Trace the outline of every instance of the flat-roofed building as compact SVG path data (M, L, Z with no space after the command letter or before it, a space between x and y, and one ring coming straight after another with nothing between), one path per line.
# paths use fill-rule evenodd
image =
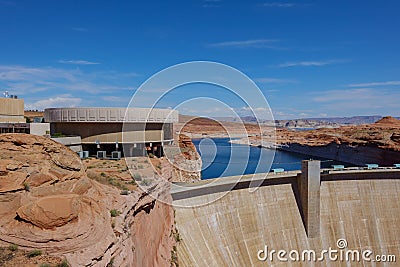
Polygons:
M162 145L169 144L173 141L173 123L178 121L178 112L173 110L163 109L129 108L115 108L91 107L89 108L52 108L46 109L44 115L45 121L50 123L50 132L52 136L80 136L83 150L88 150L90 154L94 154L100 150L104 150L110 153L118 149L124 148L125 156L141 156L150 153L159 156L163 156Z
M0 133L29 133L29 126L25 123L26 121L24 117L24 103L23 99L19 99L12 97L13 98L9 97L5 98L0 98Z
M11 98L0 98L0 123L22 123L26 122L25 118L24 117L24 103L23 99Z

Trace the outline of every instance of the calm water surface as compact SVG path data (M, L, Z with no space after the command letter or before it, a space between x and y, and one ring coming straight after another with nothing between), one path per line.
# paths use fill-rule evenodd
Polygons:
M274 155L274 151L269 149L255 147L251 147L246 145L233 144L229 143L230 139L228 138L207 138L205 139L194 139L192 140L202 158L203 164L202 175L202 179L206 179L219 177L267 172L272 168L283 168L286 170L297 170L301 169L301 160L310 159L310 156L294 153L276 150ZM327 162L321 162L321 167L329 167L333 164L337 164L339 162L329 161ZM311 157L314 159L327 160L323 158Z

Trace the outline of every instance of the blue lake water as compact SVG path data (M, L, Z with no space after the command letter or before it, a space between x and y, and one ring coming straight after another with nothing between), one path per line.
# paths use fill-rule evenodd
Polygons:
M325 158L311 157L306 155L283 151L276 150L275 153L270 149L261 148L229 143L230 138L209 138L205 139L194 139L192 140L203 161L202 179L206 179L229 176L267 172L272 168L283 168L286 170L301 170L301 160L313 158L313 159L326 160ZM321 168L328 167L334 164L338 164L338 162L332 161L321 162Z

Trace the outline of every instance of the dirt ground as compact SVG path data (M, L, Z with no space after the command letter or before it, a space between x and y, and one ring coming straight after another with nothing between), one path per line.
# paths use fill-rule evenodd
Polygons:
M27 251L21 250L16 246L11 245L7 248L0 248L0 266L9 267L67 267L68 265L62 258L45 255L45 253L39 250L33 251ZM33 256L40 253L43 255Z
M142 157L131 158L116 160L102 159L90 158L82 160L87 168L88 177L97 181L103 184L114 186L124 191L134 191L138 189L138 184L145 183L149 179L154 178L161 170L161 160L155 157L154 158Z

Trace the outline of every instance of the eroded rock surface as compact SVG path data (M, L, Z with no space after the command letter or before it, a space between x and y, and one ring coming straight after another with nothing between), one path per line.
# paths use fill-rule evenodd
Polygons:
M165 184L159 184L152 188L152 194L157 200L140 191L134 191L127 195L121 195L121 191L114 187L101 184L88 178L84 166L78 156L68 148L47 138L24 134L1 134L0 139L0 246L15 244L25 250L38 249L50 255L65 257L72 266L104 266L113 261L115 266L170 266L171 251L174 242L171 233L174 228L174 217L172 208L158 201L159 197L165 199L170 198L169 189ZM117 216L112 217L110 213L113 209L117 210Z

